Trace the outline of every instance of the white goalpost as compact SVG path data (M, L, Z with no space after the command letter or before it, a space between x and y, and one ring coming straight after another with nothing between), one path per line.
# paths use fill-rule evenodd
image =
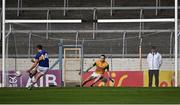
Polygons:
M175 0L175 87L178 87L178 0Z
M2 87L5 87L6 82L5 79L6 81L5 76L5 0L2 0Z

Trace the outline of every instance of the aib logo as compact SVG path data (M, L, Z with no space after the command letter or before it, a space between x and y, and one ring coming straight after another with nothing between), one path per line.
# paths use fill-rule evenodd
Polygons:
M9 87L17 87L17 80L16 76L9 76Z

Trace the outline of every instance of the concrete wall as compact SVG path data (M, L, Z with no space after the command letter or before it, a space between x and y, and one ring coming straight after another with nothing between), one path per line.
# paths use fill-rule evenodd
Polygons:
M111 60L112 59L107 59L107 60L110 65L110 69L113 70L117 71L118 70L124 70L135 71L140 70L139 63L139 59L137 58L114 58ZM14 70L16 68L16 70L26 70L33 64L29 61L32 59L28 58L18 58L16 61L16 67L15 65L15 59L10 58L6 60L6 64L7 70ZM166 58L163 59L163 63L161 69L162 70L173 70L174 68L174 59ZM94 58L85 58L84 61L84 69L85 69L91 66L97 59L96 58L92 59ZM142 68L143 70L147 70L148 68L147 69L147 64L146 59L142 59ZM50 58L50 66L51 66L56 62L57 58ZM56 65L54 69L58 69L58 65ZM1 62L1 58L0 61L0 66L2 65Z

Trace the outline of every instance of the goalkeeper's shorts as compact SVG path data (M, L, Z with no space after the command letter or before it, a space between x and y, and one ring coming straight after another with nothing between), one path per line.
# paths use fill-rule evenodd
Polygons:
M92 78L102 77L102 74L99 74L95 72L94 71L91 75Z
M41 73L41 74L45 74L49 69L48 67L44 67L38 66L37 71Z

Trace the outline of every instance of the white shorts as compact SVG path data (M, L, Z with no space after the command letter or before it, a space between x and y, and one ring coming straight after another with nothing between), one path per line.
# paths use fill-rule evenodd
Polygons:
M97 72L93 72L91 75L92 79L93 78L101 77L103 75L99 74L95 73Z
M43 74L44 74L50 69L48 67L44 67L38 66L37 71Z

